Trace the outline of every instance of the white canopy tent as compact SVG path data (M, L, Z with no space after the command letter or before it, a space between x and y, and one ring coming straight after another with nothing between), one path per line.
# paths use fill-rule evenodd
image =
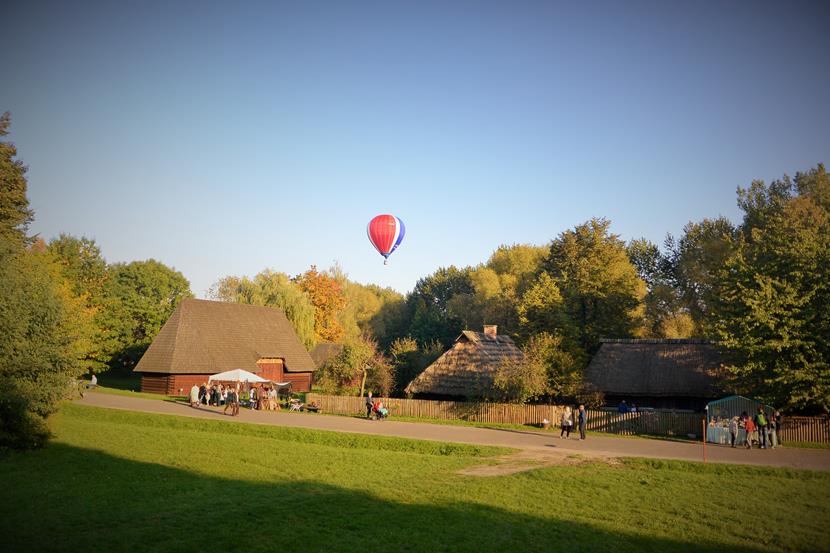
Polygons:
M212 375L209 377L209 381L238 382L261 383L271 382L269 380L262 378L255 374L242 369L236 369Z

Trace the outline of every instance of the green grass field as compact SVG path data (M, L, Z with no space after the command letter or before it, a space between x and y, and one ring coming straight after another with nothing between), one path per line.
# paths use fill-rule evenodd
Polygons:
M0 461L0 481L4 492L0 520L4 551L193 551L197 549L331 551L830 551L827 522L830 517L830 473L631 459L620 464L588 463L557 466L504 476L482 477L459 475L459 469L493 461L491 457L509 452L502 449L265 426L116 411L69 404L53 419L54 441L43 451L7 453ZM769 509L765 522L746 523L762 509Z

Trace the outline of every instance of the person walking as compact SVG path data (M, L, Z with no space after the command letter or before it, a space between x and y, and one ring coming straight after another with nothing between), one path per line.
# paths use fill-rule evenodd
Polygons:
M367 412L366 415L367 419L371 419L371 418L373 407L372 392L368 390L367 395L365 400L365 404Z
M745 420L746 442L746 448L751 450L754 437L755 439L755 434L756 428L753 419L747 416Z
M584 405L580 404L578 412L578 427L580 436L579 440L585 440L585 428L587 420L587 414Z
M570 406L566 406L563 413L561 422L561 426L560 439L569 439L569 435L573 424L572 414L572 410Z

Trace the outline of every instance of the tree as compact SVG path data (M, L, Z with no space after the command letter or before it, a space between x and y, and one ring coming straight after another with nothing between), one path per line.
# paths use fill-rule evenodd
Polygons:
M627 247L629 258L637 270L639 277L646 283L647 293L644 299L644 336L656 338L689 338L695 333L695 325L687 309L683 307L679 294L673 284L671 260L661 252L658 246L643 238L630 241Z
M717 275L719 292L710 315L710 323L726 352L737 388L779 406L800 410L830 412L830 315L827 310L830 300L830 217L826 201L830 194L830 180L821 164L816 170L797 175L795 181L785 177L766 188L756 180L749 190L739 191L739 204L745 211L740 237L733 252Z
M345 394L356 394L363 383L364 373L366 378L365 383L366 389L373 391L378 395L388 395L392 389L394 377L391 365L378 349L375 341L365 335L355 340L351 340L345 344L340 354L330 359L317 369L315 376L317 382L326 393Z
M334 342L340 342L344 335L344 330L338 319L341 311L347 305L340 284L331 276L317 271L316 266L312 265L309 270L295 278L295 282L308 296L315 309L315 323L314 328L317 341Z
M594 219L565 232L551 243L549 255L544 264L544 269L560 292L562 297L561 310L576 333L575 340L582 350L592 354L598 349L600 337L629 337L641 332L643 311L642 302L646 292L645 283L638 277L636 268L629 259L625 245L618 236L609 233L610 221L603 219Z
M410 337L404 337L395 340L391 345L389 352L395 378L394 392L402 393L407 385L420 374L439 357L444 353L444 348L437 340L423 346L419 346L416 340Z
M136 261L129 263L120 263L110 266L108 279L103 290L103 307L99 315L99 323L105 330L106 349L110 357L109 364L111 368L131 371L182 299L192 297L187 279L180 272L152 259L146 261Z
M73 301L64 280L55 277L59 271L49 256L43 254L43 244L38 244L35 250L25 247L32 242L25 233L33 215L29 207L24 164L14 159L17 150L9 142L0 142L0 291L0 417L0 448L12 447L21 448L38 447L45 443L49 434L45 419L58 408L60 401L66 397L83 370L80 360L84 354L85 343L78 330L82 315L79 302ZM6 113L0 116L0 136L7 136L10 122L10 115Z
M439 268L435 273L419 280L411 293L407 297L410 324L407 334L417 340L419 344L426 344L438 339L445 348L449 347L467 325L467 321L460 318L450 308L453 297L463 294L470 295L474 292L469 269L459 269L451 265L449 268Z
M532 336L523 348L524 358L518 361L507 359L503 360L497 371L494 381L492 400L523 403L546 396L572 399L579 389L581 378L581 370L585 360L576 357L564 346L562 337L543 332Z
M282 310L291 324L298 337L307 350L311 350L316 343L314 327L315 323L315 309L308 295L284 273L265 270L256 275L252 280L245 277L228 276L221 279L211 287L209 294L212 298L222 301L274 307Z
M19 160L14 159L17 154L15 146L10 142L0 141L0 238L5 238L12 246L16 245L21 246L28 241L26 233L29 225L33 218L33 213L29 206L27 195L26 166ZM6 136L9 131L11 117L9 112L4 112L0 118L0 137Z

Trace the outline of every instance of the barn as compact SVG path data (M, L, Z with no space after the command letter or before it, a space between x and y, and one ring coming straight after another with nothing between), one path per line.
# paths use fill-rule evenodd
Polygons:
M276 308L186 298L178 306L135 367L134 372L141 374L141 391L162 394L178 394L196 384L204 383L211 374L241 368L273 381L292 382L294 391L310 391L315 364L303 346L283 312Z
M604 393L607 404L615 405L624 400L630 404L657 408L702 410L708 401L724 396L725 381L720 352L713 341L694 339L602 339L600 347L585 370L584 379L594 388Z
M452 347L421 373L405 388L405 392L427 398L457 398L480 397L492 388L496 373L504 360L521 361L523 356L510 337L497 334L497 325L484 325L484 332L465 330L456 340Z

